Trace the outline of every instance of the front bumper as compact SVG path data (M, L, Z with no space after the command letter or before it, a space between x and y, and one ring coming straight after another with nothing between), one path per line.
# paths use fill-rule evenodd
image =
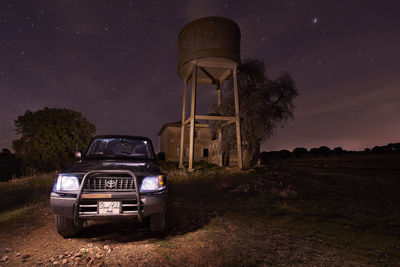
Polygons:
M81 186L79 191L74 193L66 194L62 192L52 192L50 196L50 204L52 209L55 214L64 216L70 218L74 218L76 221L81 220L109 220L131 218L137 218L140 222L144 217L161 212L166 209L167 193L167 189L153 193L139 193L137 179L133 172L122 170L101 170L99 171L93 171L86 174L81 182ZM88 175L100 173L121 173L121 172L132 176L135 183L135 190L128 192L84 192L84 186L85 180ZM121 208L119 214L106 214L108 215L99 214L98 209L98 205L99 201L119 201L121 204Z
M98 198L90 199L90 201L81 201L82 205L94 205L93 208L95 211L79 212L78 217L81 220L89 219L92 220L102 220L126 218L134 218L138 217L137 211L127 209L124 213L124 208L135 204L129 203L133 200L131 195L112 194L111 198L103 199L105 198ZM167 191L165 190L156 194L152 194L140 195L141 202L142 216L146 217L153 214L159 213L166 209ZM66 196L53 192L52 191L50 198L50 206L55 214L64 216L70 218L74 218L75 214L75 209L76 197ZM122 212L117 215L112 215L102 216L98 214L97 209L97 202L102 200L111 201L122 201Z

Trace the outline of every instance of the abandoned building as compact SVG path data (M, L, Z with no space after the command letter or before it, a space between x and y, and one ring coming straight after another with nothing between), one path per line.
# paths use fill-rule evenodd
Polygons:
M222 165L237 164L237 157L236 153L230 153L229 157L221 158L218 153L219 149L218 140L213 137L208 125L206 124L196 123L195 137L194 161L204 161L210 163ZM177 122L169 122L164 124L161 128L158 134L159 138L159 144L160 152L165 153L165 159L168 161L179 161L180 155L181 121ZM189 127L185 127L184 154L184 161L188 163L189 151Z

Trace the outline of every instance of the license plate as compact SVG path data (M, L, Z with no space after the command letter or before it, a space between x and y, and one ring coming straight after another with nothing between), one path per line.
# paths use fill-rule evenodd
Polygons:
M98 214L103 215L108 215L119 214L121 209L121 202L117 201L99 201L98 204Z

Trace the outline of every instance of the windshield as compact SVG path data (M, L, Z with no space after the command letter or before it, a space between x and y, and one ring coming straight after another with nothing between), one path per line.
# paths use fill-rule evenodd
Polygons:
M122 138L95 138L91 144L86 154L86 158L126 158L149 159L154 159L154 154L152 148L151 143L145 140L140 139Z

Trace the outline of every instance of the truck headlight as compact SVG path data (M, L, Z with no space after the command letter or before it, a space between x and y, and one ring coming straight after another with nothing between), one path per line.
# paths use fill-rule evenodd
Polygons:
M53 188L54 189L58 191L75 191L79 190L80 187L78 178L75 176L71 175L67 175L59 174L57 178L57 180Z
M143 179L140 189L141 192L156 191L160 190L165 188L166 184L166 177L163 175L151 175L153 176L148 176Z

